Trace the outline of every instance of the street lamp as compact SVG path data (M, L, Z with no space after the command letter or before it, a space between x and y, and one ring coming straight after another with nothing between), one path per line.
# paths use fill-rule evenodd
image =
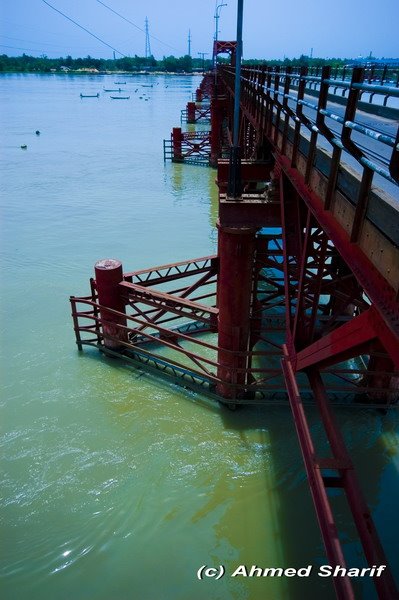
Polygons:
M216 49L216 45L218 38L218 22L220 17L220 13L223 6L227 6L227 4L225 3L221 3L216 6L215 11L214 20L215 18L215 25L214 46L214 55L213 59L214 65L213 64L215 71L216 69L216 64L217 58Z
M214 38L216 42L218 38L218 21L220 17L220 13L223 6L227 6L227 3L222 3L218 5L217 5L215 9L215 13L214 17L215 21L215 34Z

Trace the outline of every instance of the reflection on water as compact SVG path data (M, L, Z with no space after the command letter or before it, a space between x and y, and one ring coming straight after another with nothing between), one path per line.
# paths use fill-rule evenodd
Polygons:
M67 296L86 292L93 263L104 257L119 258L127 271L215 253L217 201L213 169L163 163L162 145L198 83L198 77L129 77L131 101L114 103L102 92L99 99L80 99L80 92L94 93L110 86L110 77L2 75L0 85L5 107L0 116L4 150L1 156L3 224L1 234L2 282L1 324L2 414L2 528L1 563L3 598L23 600L137 600L236 600L334 598L330 583L320 579L232 578L228 575L240 564L282 567L324 564L325 559L289 409L248 408L234 413L91 351L79 355L75 350ZM338 414L392 565L398 570L396 509L398 501L398 421L396 413L384 417L371 411ZM203 565L225 565L227 574L221 581L197 581L196 572ZM345 545L354 563L359 559L354 533L339 505ZM316 442L322 435L315 415L309 415ZM145 81L154 87L145 89L147 103L134 92Z

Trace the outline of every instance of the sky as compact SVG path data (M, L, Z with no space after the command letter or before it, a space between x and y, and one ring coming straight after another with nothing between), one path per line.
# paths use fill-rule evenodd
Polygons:
M215 9L217 5L227 4L219 9L219 40L236 40L237 0L117 0L72 0L46 0L51 5L103 40L108 46L93 37L40 0L0 0L0 53L16 56L24 53L36 56L58 57L62 56L112 58L114 48L116 57L134 55L145 56L145 18L148 17L151 52L158 59L168 55L181 56L188 53L188 33L191 32L191 55L197 58L200 52L211 58L213 37L215 32ZM335 0L328 2L321 0L273 0L244 0L243 41L243 56L247 59L254 58L277 59L298 57L302 54L325 58L345 58L366 57L371 53L378 58L399 58L399 0ZM109 10L104 4L135 24L136 28Z

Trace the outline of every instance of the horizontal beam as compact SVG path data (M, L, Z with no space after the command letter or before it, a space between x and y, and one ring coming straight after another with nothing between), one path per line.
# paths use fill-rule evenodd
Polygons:
M124 280L133 283L133 280L136 279L135 283L145 286L163 283L205 272L212 269L216 272L218 261L217 255L212 255L179 262L162 265L136 271L124 273Z
M257 228L266 227L281 227L280 202L273 199L268 199L267 195L252 193L254 194L243 194L239 200L231 199L224 194L220 194L219 199L219 219L221 227L253 227Z
M122 281L119 285L125 292L129 300L132 301L145 304L178 314L182 316L205 322L216 323L219 312L217 308L211 307L179 297L174 296L165 292L161 292L128 282Z
M374 322L373 317L375 313L374 308L370 309L326 335L301 351L296 354L296 370L299 371L316 365L320 368L324 368L331 365L348 359L363 353L367 353L368 346L373 339L378 335L374 327Z

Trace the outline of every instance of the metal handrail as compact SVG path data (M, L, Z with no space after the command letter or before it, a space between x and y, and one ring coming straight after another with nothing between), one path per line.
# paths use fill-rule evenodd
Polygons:
M283 115L288 119L292 119L299 127L304 126L312 135L312 147L316 145L318 135L322 135L334 146L351 154L362 167L380 175L392 183L399 184L399 153L398 134L394 137L358 121L355 117L360 99L363 92L385 96L384 105L388 96L399 97L399 87L386 86L364 82L365 72L364 68L353 68L350 81L331 78L331 70L325 67L321 75L309 75L305 67L299 74L293 73L291 69L284 71L279 68L260 68L247 66L243 67L241 76L242 88L241 103L251 94L256 103L265 103L266 112L272 113L274 119ZM313 103L303 98L307 82L317 82L327 98L329 86L346 88L350 92L345 98L346 112L343 117L325 108L327 103ZM356 143L350 136L350 131L354 131L381 144L379 153L373 150L367 151L362 144ZM318 115L322 115L323 131L302 112L303 105L315 112ZM343 125L340 132L334 131L324 123L323 117L327 117ZM230 67L221 67L221 73L231 78L234 70ZM287 92L293 79L299 84L297 93ZM384 146L393 149L388 159L381 154ZM375 159L383 164L389 164L389 170L377 163ZM295 104L294 108L288 107L288 99ZM347 110L350 105L350 116ZM316 121L321 120L317 116Z

